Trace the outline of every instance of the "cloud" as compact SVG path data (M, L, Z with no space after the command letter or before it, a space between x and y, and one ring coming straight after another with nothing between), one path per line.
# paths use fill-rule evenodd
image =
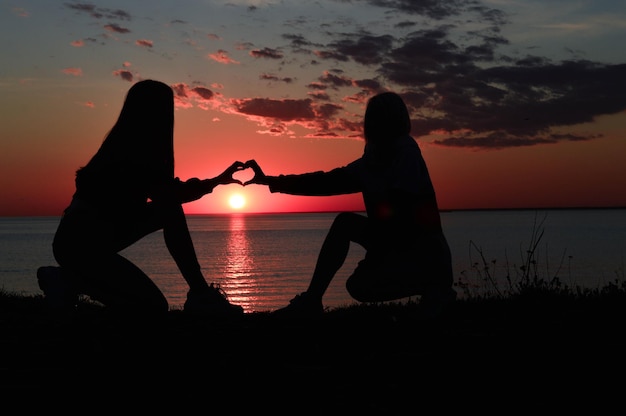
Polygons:
M106 18L109 19L116 19L130 21L132 16L127 12L123 10L119 9L114 9L98 7L92 4L86 3L65 3L65 7L76 11L82 14L86 14L93 18L98 19Z
M230 99L228 112L241 115L252 121L257 122L263 129L257 132L272 135L289 135L293 133L288 126L293 125L298 125L315 132L305 137L334 138L345 135L342 133L337 135L336 131L345 130L347 126L354 126L349 122L336 118L344 108L340 105L329 103L319 104L311 98L301 99L244 98L246 99Z
M331 97L324 91L311 91L307 93L310 97L311 97L317 100L326 101L330 101Z
M393 44L393 37L389 35L385 35L377 36L369 34L360 35L355 33L354 35L345 35L345 38L332 42L327 46L332 50L324 53L320 52L319 57L325 59L334 59L343 60L352 59L356 62L365 65L380 64L383 60L386 52Z
M171 86L174 92L176 108L190 108L195 105L200 108L206 110L210 108L217 108L221 103L215 101L218 95L210 89L203 86L191 86L185 83L176 83Z
M125 28L120 26L116 24L111 23L104 26L106 30L111 32L124 34L130 32L130 29Z
M12 10L13 13L20 17L24 17L25 18L30 17L30 16L29 12L25 9L18 7L13 7Z
M300 100L288 99L281 100L258 98L252 98L250 99L244 99L234 100L235 107L239 113L276 119L285 121L304 120L310 120L315 118L315 112L312 106L312 100L308 99L298 99Z
M249 52L252 57L259 58L277 59L281 59L283 58L283 54L277 50L276 49L268 48L267 47L260 50L252 50Z
M406 87L405 99L417 116L413 126L413 132L418 135L428 135L434 132L450 136L444 139L437 139L435 143L447 146L486 148L516 147L575 140L593 139L599 136L565 135L553 134L553 128L572 126L591 122L600 115L616 114L626 109L626 81L623 76L626 71L626 64L608 65L581 60L551 63L541 59L529 59L518 61L513 65L501 65L483 68L466 63L459 64L452 58L452 67L444 66L431 72L416 71L410 75L403 70L388 75ZM456 131L464 131L464 135L457 135Z
M349 87L353 85L353 80L342 75L335 75L329 71L325 71L322 76L318 78L321 84L334 88L345 87ZM334 70L337 73L341 73L341 71Z
M505 132L495 132L489 134L477 137L452 136L443 139L435 140L435 144L452 147L458 147L478 149L501 149L513 147L518 147L531 146L541 144L554 144L563 141L586 141L601 137L601 135L584 136L571 134L549 134L537 137L509 135Z
M203 87L195 87L191 90L199 97L204 100L209 100L213 98L214 97L214 93L210 89Z
M471 2L457 1L427 0L414 1L416 0L368 0L367 2L372 5L387 8L396 9L404 13L420 15L426 16L438 20L443 19L460 14L460 6L464 3L469 3Z
M239 62L229 57L228 52L220 49L217 52L209 54L208 57L213 60L220 63L225 64L239 64Z
M293 51L297 53L309 53L311 50L311 48L318 48L324 46L317 43L314 43L305 38L305 36L300 34L284 34L281 36L285 39L290 41L290 45Z
M153 46L153 41L145 39L140 39L135 41L135 44L138 46L150 48L154 47Z
M409 0L363 0L371 5L397 12L402 18L398 27L404 30L383 35L363 30L352 33L326 33L331 38L326 44L312 43L303 35L287 34L282 38L290 40L293 52L312 54L322 61L332 61L332 68L307 85L309 97L318 101L330 99L328 90L361 89L343 98L346 103L363 104L370 95L387 89L401 93L411 111L414 135L434 137L433 143L444 146L490 149L597 139L599 135L580 133L556 134L566 128L592 122L599 116L615 114L626 111L626 64L607 64L580 59L553 61L543 56L531 55L521 57L502 51L511 43L503 35L503 27L509 23L508 16L501 11L471 0L444 2L428 0L418 2ZM354 62L374 76L355 79L347 76L341 68L348 62ZM326 121L334 126L349 125L353 130L357 118L341 119L333 112ZM413 25L412 16L431 20L429 24ZM317 127L325 125L319 120Z
M113 71L113 75L120 77L121 79L129 82L133 82L134 78L134 76L132 72L128 70L115 70L117 71Z
M270 74L261 74L258 79L276 82L283 82L289 84L293 83L294 79L291 77L280 77Z
M290 63L289 74L259 73L258 80L289 85L290 94L298 94L291 86L301 83L300 96L224 98L219 91L230 89L198 82L175 84L176 104L179 108L199 107L237 114L257 123L265 134L291 134L290 126L296 124L312 130L312 137L352 137L360 134L362 113L366 101L373 94L391 89L401 94L412 113L412 133L440 146L486 149L494 149L596 139L600 136L580 131L579 125L592 122L600 116L626 111L626 85L622 75L626 70L625 64L607 64L581 59L584 53L571 54L569 60L553 60L533 52L525 56L506 37L509 16L492 6L499 3L476 0L340 0L355 6L372 8L380 18L362 26L353 19L334 19L332 23L300 17L283 21L283 27L292 33L281 34L277 44L257 45L264 37L254 38L255 43L241 41L229 47L242 59L241 69L258 67L253 61L257 59L275 60L283 72ZM111 33L129 33L126 22L132 21L131 14L119 9L97 7L88 3L67 3L65 7L99 21ZM225 65L239 64L226 49L219 49L205 57ZM126 68L113 73L122 79L132 83L138 76ZM226 41L214 33L202 32L212 44ZM140 39L134 43L140 47L153 48L152 40ZM580 27L564 26L559 29L573 30ZM318 64L320 72L311 72ZM270 85L277 90L285 86ZM83 46L77 40L72 46Z
M61 70L61 72L68 75L77 76L82 76L83 74L82 69L80 68L75 67L71 67L69 68L65 68Z

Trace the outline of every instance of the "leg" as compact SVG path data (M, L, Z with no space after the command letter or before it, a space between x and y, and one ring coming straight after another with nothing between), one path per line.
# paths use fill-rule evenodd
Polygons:
M452 289L453 279L450 250L443 234L421 237L416 246L401 248L385 253L380 256L366 256L346 282L346 288L352 297L361 302L383 302L419 295L420 299L420 306L424 315L430 317L436 316L456 298L456 292Z
M167 311L168 307L165 297L154 283L136 266L116 252L159 228L158 216L148 214L140 221L121 224L105 221L88 207L71 206L61 220L53 242L53 251L57 262L61 265L65 279L71 282L80 293L84 293L108 306L139 311Z
M353 213L340 213L334 220L321 248L313 275L307 291L309 295L321 299L337 271L341 268L348 254L350 242L355 242L361 245L367 249L367 241L369 220L364 216Z
M312 317L319 316L323 311L322 297L336 273L343 264L348 253L350 242L355 242L368 249L369 221L367 217L353 213L341 213L334 219L320 251L314 272L307 291L300 294L290 301L289 305L274 312L280 316L305 317Z
M81 269L88 267L91 271L84 273L79 283L81 292L111 308L123 311L134 311L142 313L154 313L167 312L168 304L164 295L154 283L141 269L119 254L115 254L104 258L94 259Z

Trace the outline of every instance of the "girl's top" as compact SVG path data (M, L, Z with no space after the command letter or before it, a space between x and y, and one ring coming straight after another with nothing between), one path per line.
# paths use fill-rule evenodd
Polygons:
M367 215L372 221L373 229L377 236L376 240L382 249L401 245L405 247L412 242L428 236L442 236L442 231L439 211L435 193L428 170L418 145L412 137L407 135L395 139L384 151L367 146L362 157L345 166L326 172L321 171L301 174L273 176L268 176L267 181L270 191L297 195L322 196L362 192Z

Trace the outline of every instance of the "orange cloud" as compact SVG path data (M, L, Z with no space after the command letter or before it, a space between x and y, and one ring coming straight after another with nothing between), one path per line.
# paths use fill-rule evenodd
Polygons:
M71 67L69 68L65 68L60 71L64 73L65 74L75 76L81 76L83 75L82 70L81 68L75 68Z
M15 14L21 17L29 17L29 12L26 10L22 8L18 7L15 7L12 9Z
M192 87L184 83L177 83L171 86L174 92L175 98L175 104L177 108L190 108L194 106L194 104L199 108L205 110L212 108L218 108L221 104L221 100L215 100L221 97L221 94L217 94L208 88L201 86Z
M144 39L140 39L135 42L135 44L138 46L152 48L153 46L153 41Z
M234 60L228 56L228 52L220 49L215 53L210 54L207 56L211 59L223 64L239 64L239 62L235 60Z

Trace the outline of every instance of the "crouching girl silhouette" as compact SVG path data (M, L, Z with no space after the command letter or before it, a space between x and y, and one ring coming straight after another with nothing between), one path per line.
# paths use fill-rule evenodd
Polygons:
M78 294L84 294L112 309L145 313L159 313L169 310L168 301L154 282L139 268L123 256L119 252L154 231L162 230L166 246L189 287L184 307L186 311L225 315L239 314L244 311L241 307L230 303L218 286L208 283L203 276L186 222L182 204L197 199L210 192L219 184L242 183L231 177L233 173L244 168L244 163L236 162L215 178L201 180L194 177L184 182L174 177L174 147L173 143L174 111L173 90L167 85L158 81L146 80L134 84L129 90L118 118L99 149L87 164L76 172L76 189L70 204L64 212L53 241L53 254L61 267L49 266L38 269L38 281L47 301L54 307L70 308L75 304Z
M293 298L289 305L275 312L280 315L315 316L323 312L322 298L331 281L346 259L351 241L366 248L366 255L345 284L353 299L363 302L387 301L418 295L425 314L435 316L457 296L452 287L453 279L450 250L443 232L435 193L426 164L417 143L410 135L411 124L407 108L399 95L389 92L374 96L369 100L363 121L365 144L363 156L348 165L325 172L315 172L293 175L267 176L254 159L245 163L254 169L255 176L243 185L260 184L269 186L270 191L298 195L321 196L362 192L367 216L348 212L340 213L334 220L322 246L311 280L306 291Z

